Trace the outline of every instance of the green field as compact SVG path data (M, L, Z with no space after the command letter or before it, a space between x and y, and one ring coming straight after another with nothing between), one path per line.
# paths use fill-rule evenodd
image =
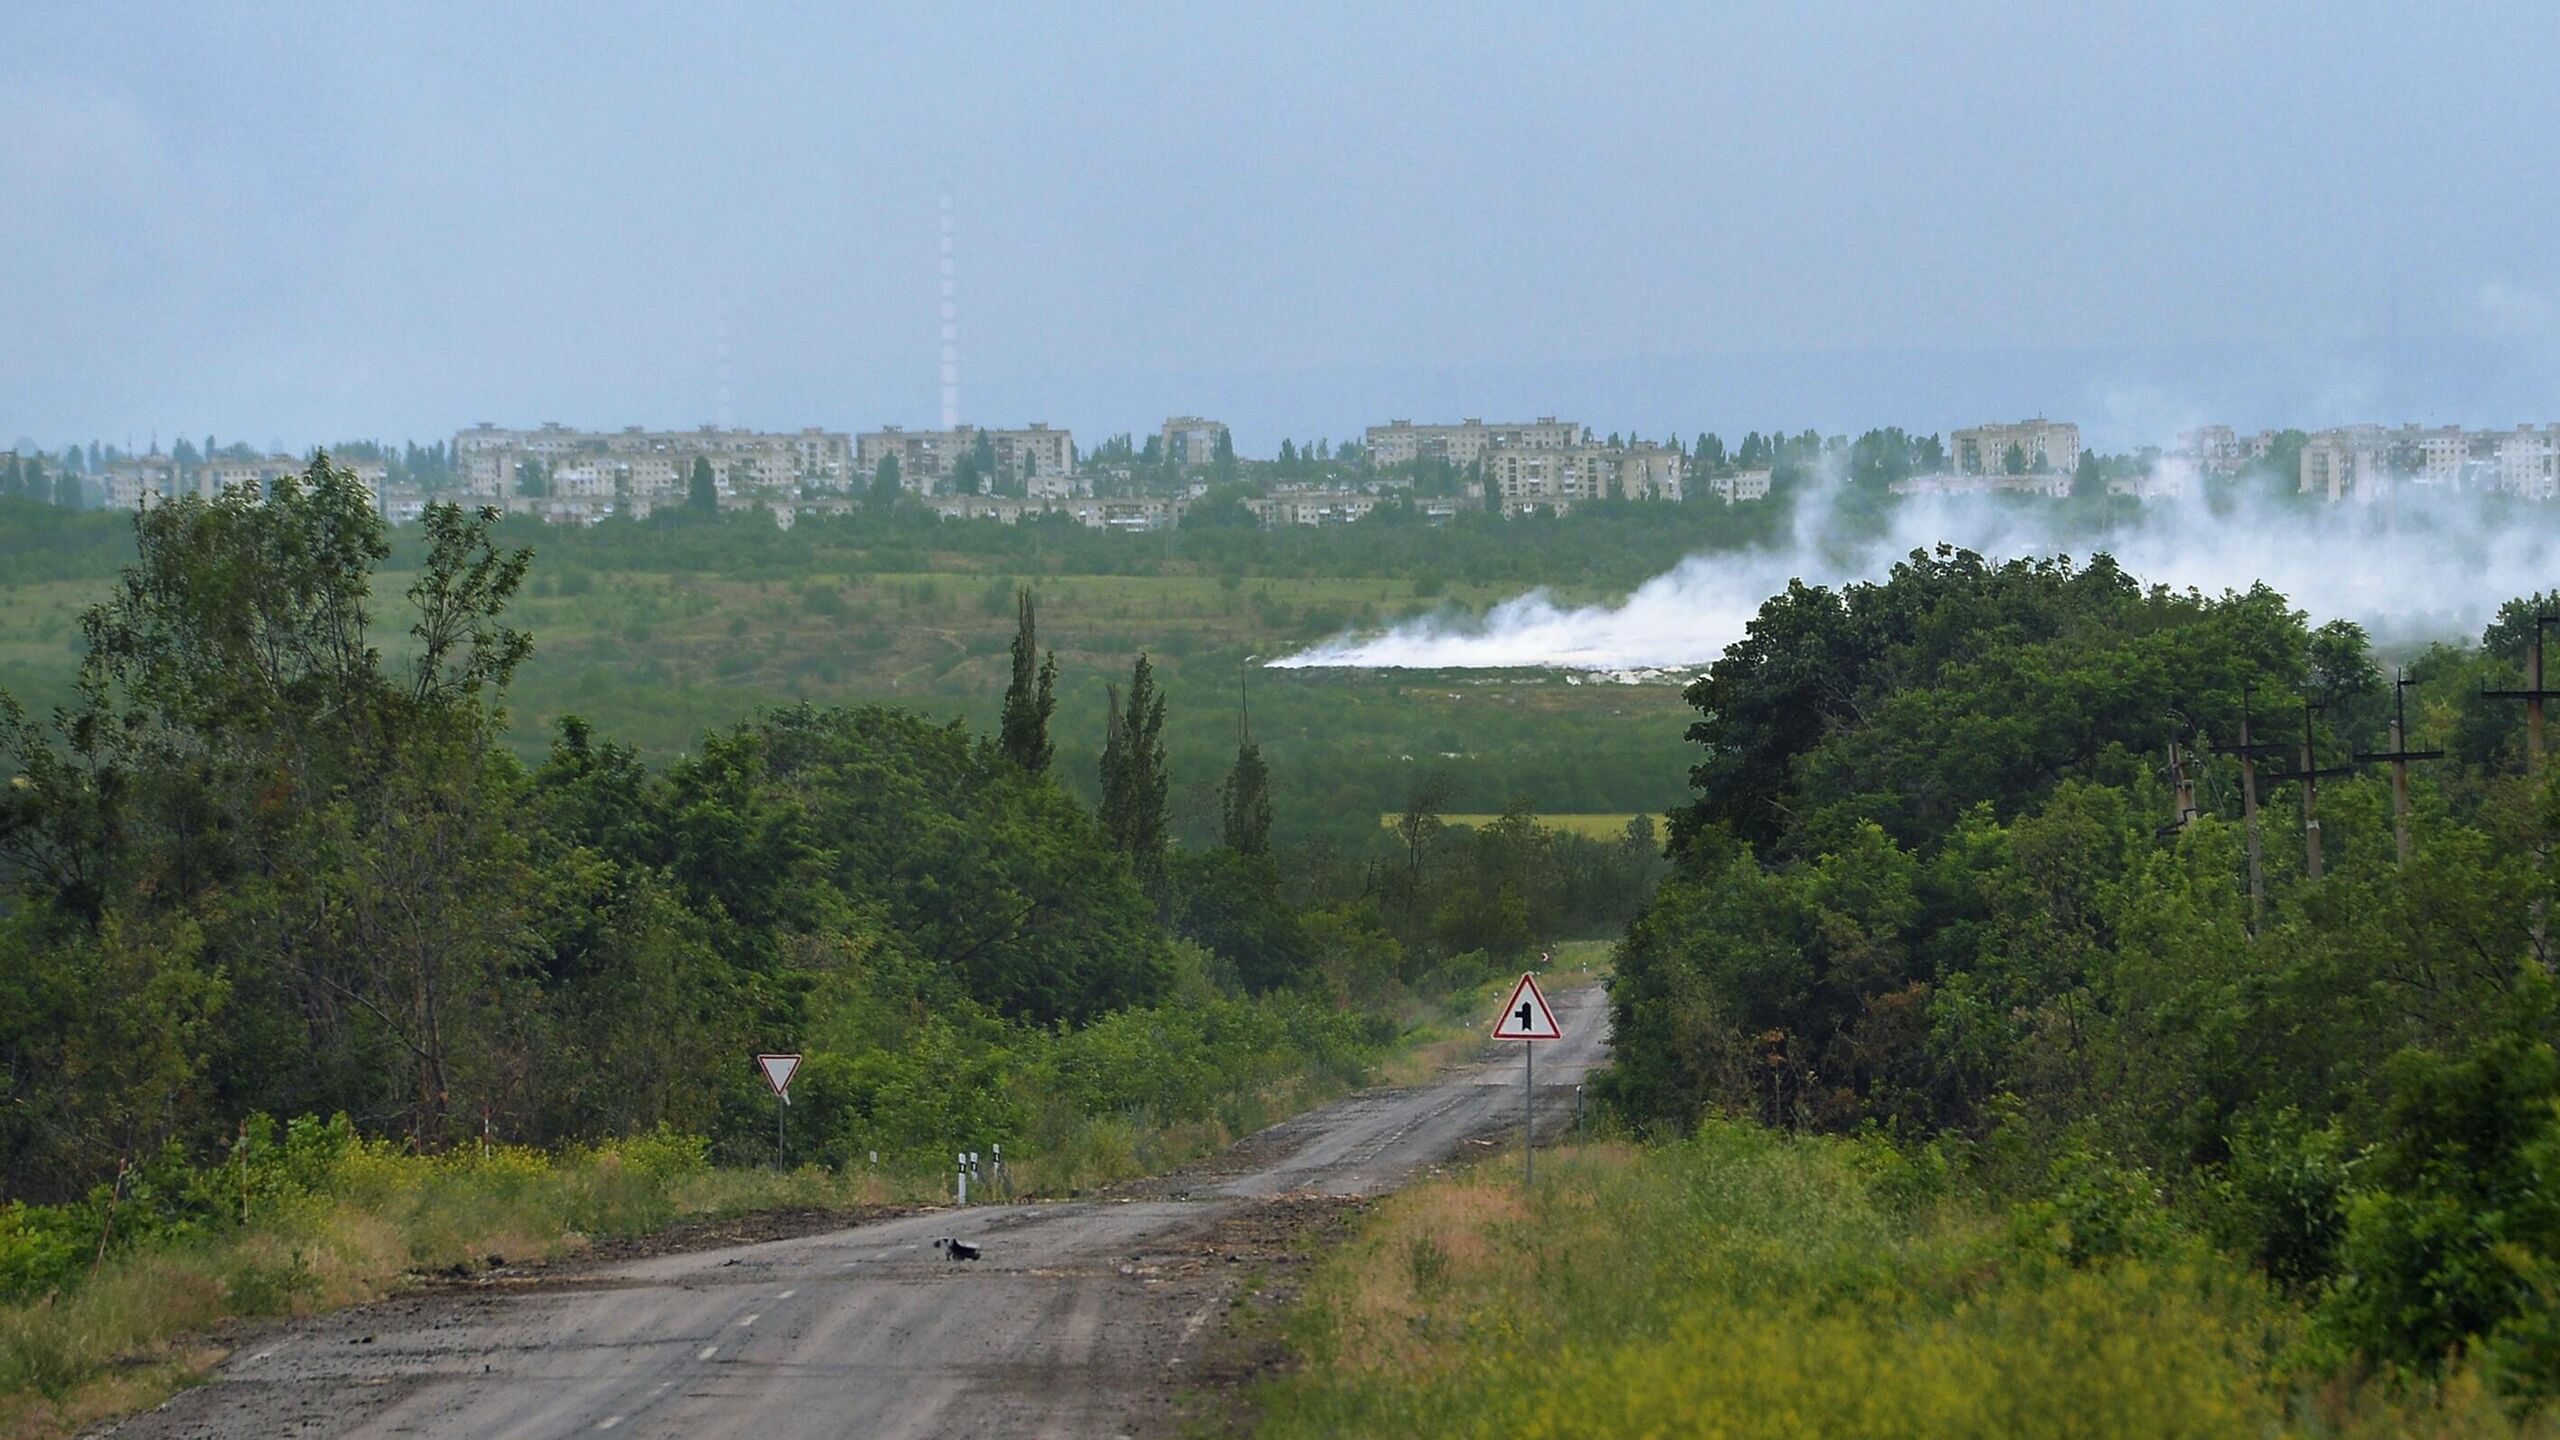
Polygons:
M1629 823L1644 813L1646 818L1652 818L1650 812L1540 813L1534 818L1541 827L1573 834L1600 841L1612 841L1624 838ZM1437 816L1443 824L1481 828L1502 818L1499 813L1448 813ZM1392 828L1401 817L1399 812L1383 812L1380 817L1381 827Z
M1339 633L1452 606L1475 610L1516 593L1516 585L1448 584L1426 601L1408 579L1055 574L1035 576L1042 641L1059 655L1059 773L1090 799L1108 683L1123 683L1140 650L1153 657L1170 699L1166 732L1177 834L1204 842L1216 820L1216 785L1235 753L1239 680L1246 683L1254 732L1274 770L1282 840L1368 844L1374 815L1398 808L1416 780L1442 770L1458 784L1457 802L1488 814L1523 798L1546 814L1607 818L1613 839L1630 813L1655 813L1683 799L1689 754L1680 736L1690 716L1676 686L1568 685L1557 675L1306 672L1251 665ZM517 613L537 642L510 695L511 746L529 761L543 754L559 717L579 713L656 760L692 750L703 730L733 724L761 706L889 702L990 728L1007 677L1016 575L975 570L972 556L921 557L951 570L833 571L782 578L590 568L539 554ZM80 654L79 611L106 591L108 577L14 581L0 572L0 682L39 710L62 699ZM412 574L394 569L381 576L376 611L386 614ZM1599 599L1602 591L1566 589L1563 600Z

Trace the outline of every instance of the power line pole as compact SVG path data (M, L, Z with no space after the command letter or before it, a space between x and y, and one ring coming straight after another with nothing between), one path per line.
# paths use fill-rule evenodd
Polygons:
M2316 808L2318 782L2323 779L2348 777L2356 773L2353 765L2322 768L2316 764L2313 714L2325 706L2305 699L2299 769L2270 775L2270 780L2277 783L2300 781L2302 788L2306 875L2314 882L2323 875L2323 850Z
M2390 749L2385 752L2358 752L2354 758L2358 764L2388 762L2393 766L2393 797L2397 864L2404 870L2411 857L2409 814L2408 768L2411 763L2441 759L2445 754L2444 750L2412 751L2408 747L2405 713L2405 688L2414 683L2395 670L2394 692L2395 712L2390 731Z
M2251 707L2253 687L2244 681L2238 744L2210 746L2213 754L2239 756L2241 769L2244 825L2249 883L2250 911L2249 931L2253 938L2262 924L2264 900L2262 832L2258 806L2255 765L2257 756L2281 754L2282 745L2253 742Z
M2545 687L2545 630L2560 621L2560 615L2536 614L2533 639L2529 650L2527 687L2520 690L2482 690L2482 698L2521 700L2526 704L2528 727L2528 774L2539 775L2544 762L2544 701L2560 694ZM2537 895L2531 905L2531 937L2537 955L2548 956L2547 901ZM2537 843L2533 849L2538 870L2548 858L2548 843Z
M2168 746L2168 767L2173 796L2174 819L2170 824L2155 830L2155 839L2170 839L2184 832L2200 812L2195 801L2195 782L2186 762L2192 752L2187 748L2184 736L2173 735Z
M2542 614L2536 616L2534 634L2529 653L2527 688L2511 690L2482 690L2482 698L2525 701L2528 725L2528 767L2538 774L2544 757L2544 702L2560 694L2545 687L2545 652L2544 633L2547 627L2560 623L2560 615Z

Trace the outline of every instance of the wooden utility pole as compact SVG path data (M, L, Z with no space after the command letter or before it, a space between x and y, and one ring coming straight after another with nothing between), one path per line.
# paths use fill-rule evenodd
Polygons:
M2251 707L2253 687L2244 682L2238 744L2210 746L2214 754L2239 756L2241 770L2244 826L2248 871L2250 907L2249 931L2253 937L2262 923L2264 899L2262 851L2262 830L2258 808L2255 765L2257 756L2281 754L2283 746L2253 741Z
M2395 711L2390 730L2390 749L2384 752L2358 752L2354 758L2358 764L2388 762L2393 766L2393 798L2397 863L2402 869L2409 863L2412 848L2409 824L2408 768L2411 763L2441 759L2445 753L2441 750L2415 751L2409 749L2405 716L2405 688L2414 683L2395 671L2394 691Z
M2323 848L2316 808L2318 782L2323 779L2348 777L2356 773L2353 765L2323 768L2316 765L2313 715L2324 706L2306 699L2304 703L2303 736L2299 752L2299 769L2273 774L2268 778L2277 783L2300 781L2302 788L2306 875L2312 880L2318 881L2323 875Z
M2528 725L2528 767L2538 774L2544 757L2544 729L2545 701L2560 694L2545 688L2545 656L2544 633L2547 627L2560 623L2560 615L2544 614L2536 616L2534 635L2528 656L2528 684L2526 688L2514 690L2482 690L2482 698L2525 701Z
M2560 624L2560 615L2537 614L2528 659L2528 685L2522 690L2483 690L2482 698L2521 700L2525 702L2528 722L2528 773L2539 776L2544 761L2544 702L2559 693L2546 688L2545 631L2551 625ZM2537 955L2549 956L2547 901L2537 895L2531 905L2531 937ZM2538 870L2548 858L2548 844L2537 843L2534 848Z
M2196 804L2194 779L2187 763L2190 753L2181 736L2173 736L2168 746L2168 766L2173 795L2174 818L2172 823L2155 831L2155 839L2169 839L2184 832L2200 812Z

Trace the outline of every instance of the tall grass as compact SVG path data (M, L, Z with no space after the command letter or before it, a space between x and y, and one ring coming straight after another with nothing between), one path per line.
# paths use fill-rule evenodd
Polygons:
M785 1208L843 1209L924 1197L930 1181L857 1173L716 1170L704 1165L700 1143L662 1135L553 1155L510 1147L424 1158L350 1137L290 1178L243 1175L246 1217L170 1227L159 1238L113 1254L44 1293L0 1307L0 1437L58 1435L161 1398L220 1357L197 1337L226 1318L305 1314L371 1300L436 1273L566 1254L598 1240L656 1230L680 1220Z
M1649 1150L1614 1143L1558 1153L1527 1196L1507 1168L1414 1189L1385 1203L1353 1244L1325 1263L1297 1326L1305 1366L1260 1394L1264 1436L1443 1436L2168 1437L2560 1434L2552 1423L2509 1415L2467 1377L2425 1394L2390 1393L2296 1368L2297 1312L2245 1271L2201 1246L2175 1240L2135 1256L2084 1267L1984 1203L1944 1193L1933 1174L1877 1144L1789 1139L1743 1127L1711 1127L1691 1141Z

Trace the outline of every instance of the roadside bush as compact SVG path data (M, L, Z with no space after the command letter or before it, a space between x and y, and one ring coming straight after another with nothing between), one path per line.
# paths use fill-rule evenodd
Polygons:
M2422 1377L2475 1350L2504 1389L2529 1399L2560 1396L2560 1210L2560 1059L2538 1033L2538 1012L2457 1057L2407 1050L2390 1062L2383 1139L2356 1172L2358 1188L2347 1204L2338 1281L2320 1311L2325 1330L2336 1342L2392 1373Z
M2242 1124L2234 1133L2231 1156L2207 1186L2204 1196L2215 1240L2228 1250L2249 1257L2275 1282L2297 1293L2310 1291L2333 1275L2343 1234L2350 1175L2345 1143L2334 1124L2314 1128L2291 1106L2274 1114Z

